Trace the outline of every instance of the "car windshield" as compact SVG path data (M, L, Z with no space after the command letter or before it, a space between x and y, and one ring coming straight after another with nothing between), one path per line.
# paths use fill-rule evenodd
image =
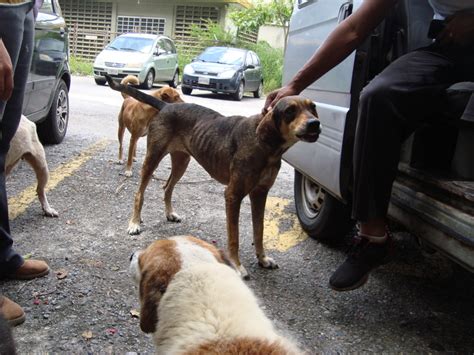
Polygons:
M110 43L106 48L112 50L117 50L138 52L147 53L151 51L153 44L154 40L150 38L123 36L125 37L119 37Z
M245 52L239 49L225 48L212 47L205 50L202 54L198 56L197 60L199 61L225 64L236 65L240 65L244 63Z

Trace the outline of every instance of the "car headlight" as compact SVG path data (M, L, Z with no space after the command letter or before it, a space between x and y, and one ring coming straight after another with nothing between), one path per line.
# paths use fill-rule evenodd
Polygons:
M134 63L128 63L127 62L126 67L131 68L139 68L143 67L144 63L140 62L136 62Z
M192 66L188 64L188 65L185 66L183 72L184 74L191 75L195 73L195 72Z
M227 70L218 74L218 77L222 79L229 79L233 77L235 75L236 71L234 70Z
M39 55L39 59L42 61L53 62L53 58L47 54L43 53L40 53Z

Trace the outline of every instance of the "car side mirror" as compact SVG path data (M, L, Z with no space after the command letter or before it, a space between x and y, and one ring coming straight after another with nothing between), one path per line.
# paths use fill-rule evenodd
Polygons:
M247 64L246 69L255 69L255 66L252 64L248 65Z

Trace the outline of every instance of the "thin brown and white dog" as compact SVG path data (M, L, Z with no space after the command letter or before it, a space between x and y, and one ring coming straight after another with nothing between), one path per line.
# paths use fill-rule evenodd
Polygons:
M158 113L157 109L134 99L123 92L122 94L124 101L118 117L118 135L119 147L118 160L119 164L123 164L123 138L126 127L131 134L125 176L129 177L132 176L132 165L136 155L136 146L139 138L147 135L150 122L153 117ZM164 87L152 92L151 95L168 103L183 102L178 92L174 89L170 87ZM131 74L121 80L121 85L139 85L139 79Z
M44 149L38 137L35 124L22 115L19 126L10 143L10 147L6 157L5 172L7 176L18 163L22 159L28 162L35 172L37 180L37 194L45 216L52 217L58 217L58 212L50 206L46 196L45 189L49 176L49 172Z
M259 264L265 268L276 268L277 264L265 254L263 244L264 212L268 192L275 180L281 164L281 155L297 141L315 142L320 135L320 123L318 119L315 104L310 100L295 96L282 98L273 109L265 115L259 114L251 117L235 116L227 117L203 106L187 103L168 104L154 97L128 86L118 84L109 76L108 81L111 88L125 93L160 110L160 114L155 117L150 124L147 142L147 152L142 168L141 181L135 197L133 213L128 230L129 234L140 234L141 211L144 199L144 193L153 173L165 155L171 154L171 173L164 187L165 191L164 196L166 217L170 221L180 222L180 218L173 210L171 200L173 188L185 172L191 156L216 180L226 185L225 198L229 256L244 277L249 276L239 259L239 216L241 203L244 197L249 195L251 203L254 243Z
M140 312L140 327L144 332L152 334L157 354L178 355L234 355L243 354L266 355L293 355L301 353L291 341L279 334L259 306L256 297L244 282L223 253L210 244L190 236L179 236L168 239L155 241L144 250L138 251L131 256L130 271L139 288Z

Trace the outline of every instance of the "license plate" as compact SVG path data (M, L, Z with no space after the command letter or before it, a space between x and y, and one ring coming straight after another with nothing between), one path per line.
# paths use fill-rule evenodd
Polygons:
M118 73L118 69L107 69L107 73L110 75L117 75Z
M207 85L209 85L210 81L210 79L206 77L199 77L198 80L198 84Z

